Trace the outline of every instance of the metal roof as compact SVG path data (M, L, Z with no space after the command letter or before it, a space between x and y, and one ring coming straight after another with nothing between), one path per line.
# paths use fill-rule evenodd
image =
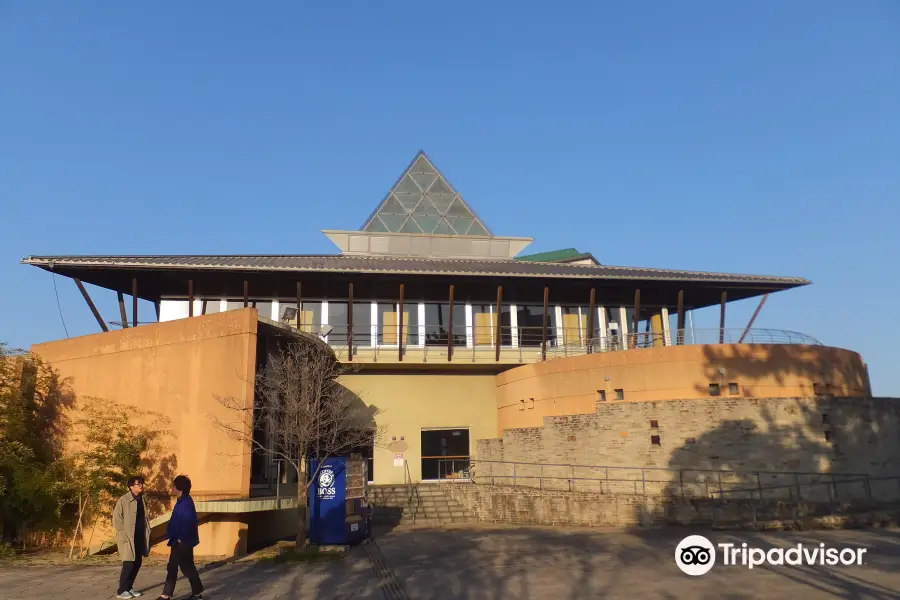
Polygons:
M147 269L172 270L296 272L357 273L407 275L446 275L531 278L682 281L773 285L787 288L812 283L805 278L722 273L623 266L546 263L510 260L475 260L428 258L349 256L331 255L170 255L166 256L30 256L22 259L22 263L52 270L55 266L117 270L130 269L134 270Z

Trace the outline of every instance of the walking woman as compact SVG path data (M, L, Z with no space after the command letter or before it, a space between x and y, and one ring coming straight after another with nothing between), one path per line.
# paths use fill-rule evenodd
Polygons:
M167 526L166 536L171 549L167 569L167 576L161 596L161 600L167 600L171 598L174 592L179 568L191 584L191 594L188 599L202 599L203 587L197 570L194 564L193 550L199 543L197 514L193 500L190 495L191 485L190 479L183 475L175 477L172 486L172 491L177 497L176 503Z

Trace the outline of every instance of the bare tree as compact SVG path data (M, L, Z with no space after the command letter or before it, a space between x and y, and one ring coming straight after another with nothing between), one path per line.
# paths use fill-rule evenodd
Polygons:
M295 342L280 346L267 360L256 376L254 405L250 407L232 397L217 397L218 402L240 415L232 423L214 417L215 425L233 438L249 445L252 452L281 460L296 472L298 480L298 546L304 543L307 535L305 498L309 487L316 479L319 468L307 475L306 463L308 458L317 456L319 466L327 458L373 445L381 438L381 431L374 421L379 410L368 407L351 391L339 383L338 378L351 368L341 364L327 345L307 342Z

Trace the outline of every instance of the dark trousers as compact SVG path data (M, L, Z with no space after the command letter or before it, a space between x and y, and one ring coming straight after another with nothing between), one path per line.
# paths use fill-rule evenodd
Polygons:
M181 543L179 543L172 547L167 567L167 575L162 593L163 596L172 596L175 588L179 568L191 584L191 594L200 594L204 590L197 570L194 564L193 548Z
M120 594L126 591L130 591L133 587L137 575L141 567L143 558L141 549L135 547L135 561L123 561L120 576L119 588L117 593Z

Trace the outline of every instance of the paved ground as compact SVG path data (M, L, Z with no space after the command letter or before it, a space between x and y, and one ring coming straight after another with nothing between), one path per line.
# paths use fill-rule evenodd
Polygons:
M718 565L707 575L692 578L681 573L673 563L674 548L686 532L679 531L613 532L588 529L481 527L435 529L399 529L379 533L375 547L358 548L339 561L309 565L239 562L202 568L208 599L322 600L397 598L375 574L383 571L382 560L391 569L411 600L575 600L599 598L682 599L770 599L845 598L900 599L900 530L818 532L774 534L706 532L714 543L730 541L765 548L803 544L867 548L863 567L769 567L754 569ZM34 600L46 598L112 598L119 570L114 566L21 566L0 568L0 600ZM159 595L165 567L157 562L142 569L137 586L151 600ZM186 581L180 580L177 594L187 593Z
M236 562L199 568L205 589L204 596L211 599L310 600L315 599L336 600L361 599L382 600L371 564L364 549L360 547L339 561L314 564L278 564L255 562ZM119 568L115 566L24 566L16 567L0 566L0 600L74 599L113 598L117 589ZM142 600L155 600L159 596L165 576L165 565L157 563L143 567L134 587L143 593ZM188 594L190 590L186 580L179 578L175 597Z
M871 598L881 600L900 598L900 530L819 532L780 534L706 532L705 536L715 543L733 541L767 549L776 546L825 543L830 546L868 547L864 567L777 567L749 570L744 567L717 566L705 576L690 577L681 573L674 563L674 549L687 532L666 530L631 533L578 529L485 527L436 531L411 531L399 529L377 537L377 544L410 598L418 600L507 600L575 600L600 598L681 599L744 599Z

